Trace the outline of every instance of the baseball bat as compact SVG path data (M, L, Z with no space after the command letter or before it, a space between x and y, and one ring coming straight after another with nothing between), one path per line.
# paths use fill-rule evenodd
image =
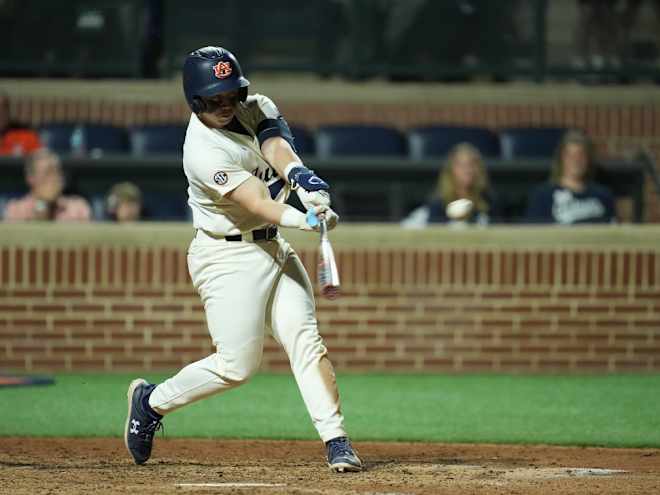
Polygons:
M333 299L339 296L340 283L338 270L334 254L328 235L327 224L325 218L319 218L320 223L319 227L320 235L319 260L318 271L318 280L320 293L325 297L329 299Z

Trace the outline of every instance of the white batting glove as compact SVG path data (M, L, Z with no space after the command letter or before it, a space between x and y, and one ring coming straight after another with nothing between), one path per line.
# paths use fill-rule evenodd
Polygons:
M313 191L307 191L300 187L295 189L297 195L305 209L308 210L316 206L330 206L331 202L329 193L325 190Z
M328 207L326 211L322 214L325 217L328 230L332 230L337 226L339 219L339 215L330 208Z

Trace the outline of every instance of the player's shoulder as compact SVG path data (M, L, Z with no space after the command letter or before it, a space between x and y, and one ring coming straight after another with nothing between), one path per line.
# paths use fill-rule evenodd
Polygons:
M252 105L267 102L271 102L271 104L273 100L269 97L265 95L258 93L253 93L255 94L248 95L245 101L246 106L247 105Z
M245 108L249 111L259 111L268 113L269 110L277 113L277 108L275 104L271 98L262 94L256 93L248 96L243 104Z

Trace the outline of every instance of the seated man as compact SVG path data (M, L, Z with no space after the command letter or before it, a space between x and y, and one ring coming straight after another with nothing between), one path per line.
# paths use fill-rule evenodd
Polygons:
M568 131L559 143L549 182L538 187L532 193L528 205L526 220L531 223L550 223L565 224L588 223L612 223L616 220L613 194L606 188L590 180L593 170L590 144L586 136L578 131Z
M29 193L22 198L9 201L4 212L4 220L9 221L49 220L62 221L89 221L91 217L91 209L86 200L79 196L63 196L64 178L59 157L50 151L42 148L26 157L25 168L26 181L30 189Z
M28 154L42 147L38 134L33 130L26 126L10 120L10 116L9 99L7 95L0 93L0 155L11 155L18 156Z

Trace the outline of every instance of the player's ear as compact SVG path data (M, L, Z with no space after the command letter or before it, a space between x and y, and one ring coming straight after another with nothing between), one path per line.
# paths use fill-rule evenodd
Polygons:
M192 102L192 108L193 112L197 114L202 113L206 111L208 106L204 99L198 96L194 96Z

